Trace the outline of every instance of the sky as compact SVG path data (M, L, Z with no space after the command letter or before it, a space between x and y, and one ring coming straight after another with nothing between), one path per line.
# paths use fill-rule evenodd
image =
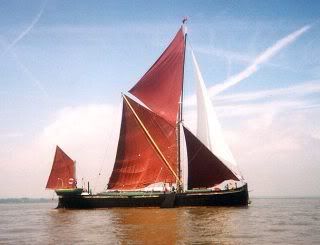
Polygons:
M84 1L34 0L30 1L0 0L0 198L15 197L50 197L54 194L44 188L50 171L56 144L77 162L78 183L89 180L95 191L101 191L106 184L113 165L121 115L121 93L129 90L149 68L172 39L179 28L184 17L188 15L188 48L185 69L185 124L194 130L196 119L195 115L194 78L189 51L191 46L194 51L226 138L243 174L249 184L250 196L320 196L320 66L320 25L319 2L315 1L111 1Z

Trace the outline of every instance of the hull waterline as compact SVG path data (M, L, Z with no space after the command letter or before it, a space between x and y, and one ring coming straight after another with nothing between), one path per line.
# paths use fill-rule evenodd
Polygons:
M188 206L244 206L248 205L249 199L247 185L243 185L245 186L232 190L216 192L212 191L196 191L180 193L146 192L142 194L136 194L130 195L118 193L108 194L86 195L78 196L80 195L70 196L60 196L58 206L57 208L78 209L92 209L101 208L124 207L157 207L168 208Z

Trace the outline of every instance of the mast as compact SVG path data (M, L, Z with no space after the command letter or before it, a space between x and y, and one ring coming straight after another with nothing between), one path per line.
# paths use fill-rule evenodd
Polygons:
M77 175L76 170L76 161L74 161L74 172L73 183L75 183L75 189L77 186L77 180L76 175L77 177L76 173Z
M108 189L130 189L143 188L158 181L169 183L175 183L180 187L181 175L178 171L178 163L180 160L177 155L178 151L178 128L182 129L177 122L182 121L181 110L181 99L183 76L185 48L185 35L183 25L179 29L174 38L156 61L142 77L128 92L134 96L142 102L147 108L132 100L128 97L124 97L123 113L120 134L116 159L112 174L109 182ZM132 144L134 140L137 145Z
M177 126L177 160L178 172L177 170L178 175L177 188L177 192L182 192L183 190L182 181L182 177L181 158L181 144L180 140L181 136L181 132L180 134L183 118L183 105L184 77L185 57L187 33L187 29L186 24L187 18L185 17L182 21L182 28L184 35L184 44L183 59L182 78L182 82L181 95L179 105L178 121Z

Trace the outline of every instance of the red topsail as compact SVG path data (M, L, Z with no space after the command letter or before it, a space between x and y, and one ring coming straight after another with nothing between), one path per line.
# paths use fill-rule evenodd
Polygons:
M185 45L184 34L181 27L174 39L160 57L140 80L129 92L138 98L154 112L171 123L175 125L179 107L179 102L182 90L184 57Z
M57 146L56 149L54 160L50 175L47 183L46 188L51 189L71 189L76 188L75 169L75 164L73 160L67 155Z

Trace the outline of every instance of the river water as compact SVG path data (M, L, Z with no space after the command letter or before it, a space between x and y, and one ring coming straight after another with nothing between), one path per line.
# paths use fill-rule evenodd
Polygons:
M0 244L320 244L320 198L283 199L261 198L255 198L249 207L193 207L168 209L150 208L119 208L96 210L55 210L56 203L20 203L0 204Z

